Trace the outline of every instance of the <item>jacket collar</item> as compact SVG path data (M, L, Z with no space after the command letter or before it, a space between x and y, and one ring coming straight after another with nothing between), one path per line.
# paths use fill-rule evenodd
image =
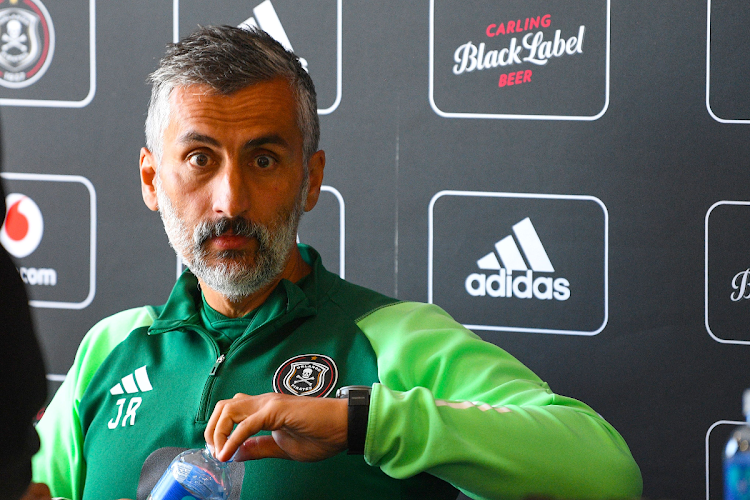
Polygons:
M327 292L335 283L337 277L324 268L319 254L310 246L299 243L298 247L304 260L312 266L312 271L298 282L293 283L285 279L280 282L268 298L259 308L256 317L265 318L265 323L284 313L290 319L315 315L320 304ZM201 325L200 310L202 300L197 278L187 268L178 279L166 303L162 306L154 308L157 318L149 329L149 334L157 334L187 326L197 326Z

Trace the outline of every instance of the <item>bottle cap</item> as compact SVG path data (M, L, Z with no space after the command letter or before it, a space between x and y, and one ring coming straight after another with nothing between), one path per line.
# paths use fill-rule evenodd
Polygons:
M213 446L207 443L206 444L205 448L212 458L216 459L218 461L215 454L215 450ZM230 459L229 459L224 463L234 462L239 453L241 448L238 448Z

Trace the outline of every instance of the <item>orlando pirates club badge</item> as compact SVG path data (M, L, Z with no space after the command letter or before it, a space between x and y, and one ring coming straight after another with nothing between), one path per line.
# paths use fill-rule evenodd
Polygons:
M46 71L51 61L54 50L54 29L49 13L40 0L0 0L0 85L9 88L20 88L29 86L40 78Z
M335 363L330 357L319 354L297 355L287 360L276 370L273 381L273 388L276 393L287 394L298 396L325 397L334 389L338 378L338 370Z

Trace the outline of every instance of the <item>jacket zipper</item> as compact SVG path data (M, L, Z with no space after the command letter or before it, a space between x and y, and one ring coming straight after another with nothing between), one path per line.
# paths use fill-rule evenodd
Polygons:
M228 357L239 350L246 344L255 338L267 329L275 327L278 323L280 318L284 317L289 313L285 313L262 325L249 335L237 343L230 346L226 353L219 352L218 346L208 333L198 329L199 333L213 345L218 356L213 365L203 391L196 420L197 423L206 423L214 407L209 408L209 403L212 399L213 390L220 368L226 361Z
M193 327L193 330L206 340L212 347L216 357L215 361L208 375L199 403L198 411L196 417L196 422L206 422L208 417L206 408L211 395L217 374L221 366L226 359L226 355L220 352L219 346L211 336L201 328Z
M229 356L240 349L260 332L266 329L269 324L276 323L272 321L255 330L252 335L231 346L226 353L220 353L218 347L212 338L210 340L216 347L216 352L219 354L210 371L208 379L206 383L202 394L197 417L195 422L203 423L207 422L214 407L209 407L209 403L212 399L213 388L219 375L218 374L222 365L224 364ZM211 338L206 333L204 337Z
M211 376L216 376L217 373L221 365L225 360L226 359L226 355L225 354L221 354L217 359L214 364L209 374Z

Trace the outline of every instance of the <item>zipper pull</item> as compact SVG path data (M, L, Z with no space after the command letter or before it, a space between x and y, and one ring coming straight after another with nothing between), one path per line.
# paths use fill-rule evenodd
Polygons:
M223 353L217 359L212 368L210 374L211 376L215 376L219 369L222 363L225 361L226 357Z

